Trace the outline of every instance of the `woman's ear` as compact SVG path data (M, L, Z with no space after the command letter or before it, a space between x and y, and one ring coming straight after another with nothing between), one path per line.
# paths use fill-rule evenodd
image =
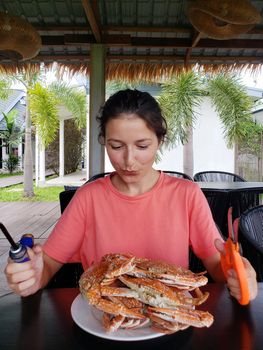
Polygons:
M162 146L164 142L164 140L159 140L158 143L158 149L159 151Z

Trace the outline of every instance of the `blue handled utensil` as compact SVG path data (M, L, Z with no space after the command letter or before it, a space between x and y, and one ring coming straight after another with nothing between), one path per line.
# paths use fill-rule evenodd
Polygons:
M9 253L10 258L15 262L20 263L22 263L30 260L28 255L27 248L28 245L23 244L23 236L21 240L21 241L17 243L15 242L6 228L3 224L4 223L0 223L0 228L7 239L11 245L11 247ZM30 245L32 242L32 238L30 241ZM22 240L22 244L21 242Z

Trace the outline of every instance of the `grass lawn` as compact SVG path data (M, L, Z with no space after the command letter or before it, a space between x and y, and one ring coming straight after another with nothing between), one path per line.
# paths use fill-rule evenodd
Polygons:
M16 185L0 189L0 201L2 202L23 201L46 201L44 202L52 201L59 201L59 193L63 191L64 187L63 186L45 187L35 187L34 185L34 190L35 196L31 198L23 197L23 184L18 184L20 185Z
M12 176L23 175L23 174L22 170L21 172L16 172L11 174L7 173L0 173L0 178L3 178Z

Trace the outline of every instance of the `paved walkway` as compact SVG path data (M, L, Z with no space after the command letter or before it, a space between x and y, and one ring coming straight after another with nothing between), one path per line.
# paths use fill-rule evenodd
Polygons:
M15 175L2 178L0 178L0 188L8 187L14 185L23 183L24 179L24 175L23 174L21 175ZM49 170L46 171L46 176L48 176L54 174L54 172ZM35 175L33 177L35 180Z
M70 174L66 175L62 177L58 177L51 179L50 180L47 176L45 186L65 186L63 185L72 186L80 186L86 182L86 171L84 170L80 170ZM18 184L23 183L23 175L15 175L8 177L0 178L0 188L2 188ZM50 175L52 173L53 175L53 172L46 172L46 176Z
M18 184L23 183L23 175L13 175L15 176L3 177L5 178L0 178L0 188L2 188Z
M47 238L60 216L60 207L59 202L0 202L0 221L2 221L16 242L19 240L22 234L27 233L32 233L35 238L35 242L42 244ZM0 232L0 296L9 292L9 291L4 274L4 270L8 256L10 245L1 231Z

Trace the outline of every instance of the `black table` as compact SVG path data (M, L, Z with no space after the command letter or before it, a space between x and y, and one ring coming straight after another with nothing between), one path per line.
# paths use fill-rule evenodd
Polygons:
M223 192L227 193L234 192L248 192L259 193L263 193L263 182L248 182L244 181L246 182L197 182L197 183L203 191L209 191L207 190L218 192Z
M227 223L227 212L229 207L232 206L233 208L233 219L238 217L246 210L256 205L260 204L259 194L263 194L263 182L196 182L202 190L207 199L209 204L215 221L223 234L223 235L228 236Z
M92 335L84 331L75 324L71 317L70 308L74 299L79 293L78 289L46 289L26 298L21 298L13 293L0 298L0 349L7 350L21 350L25 349L30 350L39 349L44 350L63 350L96 349L100 348L117 350L130 349L142 350L149 349L153 350L158 349L166 350L171 349L196 349L200 350L213 349L228 350L242 349L257 350L262 349L263 343L263 283L259 283L259 296L248 306L241 306L230 297L225 285L217 283L211 283L201 289L210 291L209 299L200 308L212 313L215 319L213 325L209 328L191 328L171 335L167 335L154 339L135 342L122 342L103 339Z

